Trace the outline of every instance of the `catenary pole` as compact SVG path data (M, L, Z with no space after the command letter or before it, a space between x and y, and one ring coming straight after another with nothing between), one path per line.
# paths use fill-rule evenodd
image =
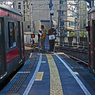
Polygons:
M94 0L91 0L91 7L95 6L94 5Z
M52 10L52 6L53 6L52 0L50 0L50 5L49 3L50 12ZM52 15L50 13L50 27L52 24Z

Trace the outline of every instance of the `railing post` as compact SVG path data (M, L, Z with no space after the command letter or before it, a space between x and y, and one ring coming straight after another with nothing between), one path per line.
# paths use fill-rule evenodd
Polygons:
M72 48L73 46L73 41L72 43Z
M83 43L83 50L84 48L84 41Z

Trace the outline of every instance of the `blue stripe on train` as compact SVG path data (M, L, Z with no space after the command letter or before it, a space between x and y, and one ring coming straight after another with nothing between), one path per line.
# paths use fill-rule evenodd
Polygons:
M83 68L80 68L84 71L95 81L95 77L88 72L88 71Z

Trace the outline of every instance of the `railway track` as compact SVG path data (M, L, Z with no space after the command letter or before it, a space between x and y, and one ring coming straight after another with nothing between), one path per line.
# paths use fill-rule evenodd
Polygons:
M63 51L63 53L65 49L65 51L69 51L73 52L74 55L74 52L84 54L88 55L86 54L88 54L87 50L85 50L79 49L81 50L77 49L73 49L71 48L59 47L60 46L56 47L55 48L57 52L60 51L58 52L62 51L61 52ZM88 66L88 62L87 62L80 58L70 54L65 53L66 55L80 63L82 63ZM27 44L26 46L31 47L31 44ZM35 46L37 49L37 44ZM75 55L76 55L76 54L75 53Z
M56 50L66 50L76 52L87 54L88 54L88 51L87 50L76 48L78 49L70 48L60 47L56 47Z
M88 52L85 50L81 50L68 48L60 47L56 47L57 53L59 51L60 52L64 52L66 55L67 56L75 60L79 63L81 63L87 66L88 66L88 62L84 61L87 60L88 60Z
M88 62L86 62L80 59L70 55L68 55L69 57L75 60L77 60L77 61L82 63L88 66Z

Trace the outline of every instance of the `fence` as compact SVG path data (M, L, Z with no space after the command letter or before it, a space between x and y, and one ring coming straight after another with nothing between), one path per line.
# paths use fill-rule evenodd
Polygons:
M78 44L77 42L77 38L75 37L56 37L56 45L60 45L66 47L80 48L83 49L88 49L88 45L87 38L80 38L80 42Z
M88 49L88 45L87 42L84 42L82 41L78 43L72 42L64 42L63 40L63 45L61 46L71 47L75 48Z

